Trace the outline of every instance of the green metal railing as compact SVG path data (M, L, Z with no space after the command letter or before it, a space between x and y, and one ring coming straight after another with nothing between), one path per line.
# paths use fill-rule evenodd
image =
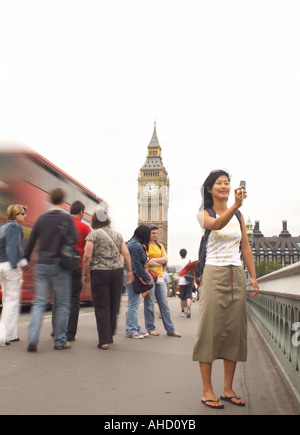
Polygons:
M247 303L252 320L253 319L275 355L281 364L296 390L300 394L300 296L286 295L281 295L277 293L267 292L261 291L256 297L251 299L248 295Z

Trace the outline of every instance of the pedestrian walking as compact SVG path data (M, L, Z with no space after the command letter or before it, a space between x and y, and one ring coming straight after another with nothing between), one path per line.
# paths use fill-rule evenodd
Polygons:
M31 318L28 330L28 344L27 351L32 352L37 351L41 326L44 313L46 309L51 292L52 290L54 297L53 309L54 331L54 350L70 349L71 345L67 340L67 331L70 301L71 271L61 266L61 247L67 242L71 245L77 244L78 237L72 219L69 214L65 213L63 208L64 202L64 191L58 187L51 194L52 209L39 217L33 227L25 252L25 258L29 261L33 250L38 240L39 242L38 263L36 268L35 295L31 311Z
M123 274L124 266L120 256L122 255L124 259L127 271L127 285L133 281L133 277L130 254L121 234L111 229L111 222L108 216L100 209L92 215L92 227L93 231L87 236L83 260L82 282L87 285L91 281L91 286L99 341L98 348L105 350L109 348L109 344L113 343L113 338L116 329L117 317L119 311L121 294L123 285Z
M147 250L147 254L150 260L147 265L147 267L154 278L154 286L144 300L144 311L146 331L153 336L157 336L161 335L157 331L155 326L154 303L155 297L158 304L163 324L168 336L181 337L181 334L177 332L171 319L170 310L168 304L166 285L163 278L163 265L168 263L168 258L164 246L160 243L157 242L158 236L158 227L153 224L149 226L151 231L150 236L150 242Z
M258 292L258 287L252 253L248 240L244 220L241 214L237 213L247 195L240 187L234 190L235 201L232 206L228 207L228 200L231 188L229 174L225 171L213 171L206 179L203 186L204 198L204 211L200 211L198 217L200 224L206 229L211 230L206 249L206 264L204 270L200 301L200 308L198 332L193 351L193 360L199 362L203 383L203 391L202 402L208 407L221 409L225 407L214 393L212 383L212 364L215 359L224 359L224 391L221 400L230 402L238 406L245 406L245 402L233 391L233 382L237 361L246 361L247 355L246 291L246 285L244 272L240 256L240 247L251 278L251 283L255 291L250 295L254 297ZM213 209L216 214L216 218L210 216L208 209Z
M22 276L22 271L28 263L24 260L23 245L23 231L21 227L24 223L27 209L25 205L11 204L7 210L8 222L0 228L0 284L2 288L2 327L1 346L9 345L12 342L19 341L17 330L18 319L20 308L20 292Z
M145 270L145 265L149 259L147 258L146 250L150 241L150 228L145 225L140 225L135 231L133 236L127 244L128 249L131 257L133 272L134 270L143 281L150 284L154 282L153 278L149 277ZM133 283L127 284L128 300L128 307L126 319L126 338L142 339L149 334L144 332L143 332L138 322L138 309L140 305L141 295L136 293L133 287Z
M91 231L90 227L82 221L84 214L85 209L85 205L80 201L76 201L71 204L70 213L78 235L79 239L75 246L80 255L81 261L76 270L72 271L71 278L71 293L70 312L68 325L67 338L68 342L74 341L77 331L80 307L80 296L82 289L82 262L86 240L86 238Z
M184 317L185 315L185 306L187 310L187 318L191 318L191 308L192 294L192 290L194 279L194 275L190 272L191 279L189 282L185 276L180 276L178 284L180 292L180 296L181 316ZM180 255L181 259L177 262L176 267L176 271L178 275L190 261L186 258L187 254L187 249L180 249Z

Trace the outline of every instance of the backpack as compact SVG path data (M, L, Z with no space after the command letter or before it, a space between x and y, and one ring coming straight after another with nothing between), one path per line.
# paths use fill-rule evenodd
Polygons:
M75 271L81 263L81 257L79 252L73 245L74 241L72 236L70 235L69 230L70 229L68 221L63 221L58 227L60 231L62 240L59 257L59 263L62 268L72 271Z
M212 230L206 229L204 234L201 240L198 257L198 261L195 266L195 274L199 281L201 278L204 270L206 259L206 248L209 236ZM206 209L211 217L212 217L216 218L216 214L214 210L211 208L207 209ZM235 214L241 226L241 212L238 210Z
M193 284L195 279L195 276L194 275L191 271L187 273L184 277L185 278L188 285Z

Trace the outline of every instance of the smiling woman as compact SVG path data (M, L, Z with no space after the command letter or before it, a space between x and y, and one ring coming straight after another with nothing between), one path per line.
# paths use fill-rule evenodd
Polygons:
M212 362L216 359L223 359L225 378L223 400L239 406L245 406L245 402L234 393L232 386L237 361L247 361L246 287L245 277L240 255L240 247L251 277L251 283L255 291L250 295L254 297L258 291L252 254L248 240L245 224L241 214L241 220L235 218L238 211L247 195L240 187L235 190L235 203L229 208L227 204L230 192L230 176L225 170L211 172L203 184L204 204L204 210L199 213L200 224L209 232L206 250L206 263L203 275L203 282L200 301L200 311L198 332L194 347L193 360L199 361L203 382L203 393L202 402L209 407L221 409L225 407L214 394L211 380L212 370ZM213 209L215 217L209 212Z
M215 186L216 188L221 186L223 183L224 185L225 190L229 190L228 195L229 197L230 187L230 182L231 178L229 174L226 170L216 170L211 172L205 181L203 185L203 194L204 200L203 204L205 209L211 208L213 205L213 201L212 190Z

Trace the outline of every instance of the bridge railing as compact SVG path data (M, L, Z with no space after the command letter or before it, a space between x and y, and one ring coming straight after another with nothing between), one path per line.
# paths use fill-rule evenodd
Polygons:
M300 402L300 262L299 262L258 279L260 289L260 293L254 298L250 298L251 289L248 285L248 295L247 302L249 314L259 329L266 341L271 351L277 360L289 386L298 402Z

